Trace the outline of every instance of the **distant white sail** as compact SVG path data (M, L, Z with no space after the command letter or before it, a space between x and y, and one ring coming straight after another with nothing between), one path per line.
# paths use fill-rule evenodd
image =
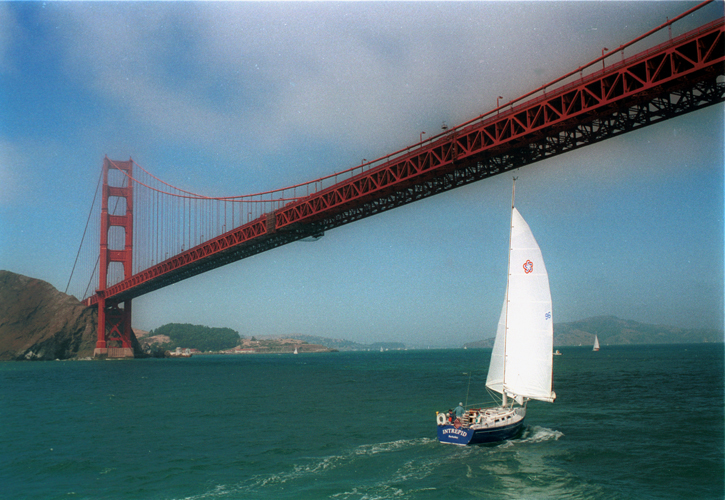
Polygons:
M600 349L599 340L598 342L598 337L595 333L595 339L593 347L593 351L597 351Z
M553 334L552 304L547 271L538 245L529 227L516 208L512 208L511 246L509 258L509 272L507 294L495 341L486 385L494 391L505 392L511 396L553 402L556 396L552 390Z

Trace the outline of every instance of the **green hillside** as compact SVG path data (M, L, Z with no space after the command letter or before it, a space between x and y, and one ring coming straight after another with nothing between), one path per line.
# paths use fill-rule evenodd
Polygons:
M218 351L232 348L236 346L240 343L240 335L235 331L229 328L217 328L199 325L170 323L149 332L149 336L166 335L171 341L160 346L168 350L175 349L176 347L187 348L193 348L203 351Z

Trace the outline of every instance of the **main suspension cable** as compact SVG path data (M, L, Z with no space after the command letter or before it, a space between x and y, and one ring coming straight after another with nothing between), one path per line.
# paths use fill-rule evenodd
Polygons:
M88 228L95 203L97 196L98 191L100 186L103 172L101 170L97 184L97 186L86 223L81 241L68 282L64 293L67 293L74 273L83 244Z

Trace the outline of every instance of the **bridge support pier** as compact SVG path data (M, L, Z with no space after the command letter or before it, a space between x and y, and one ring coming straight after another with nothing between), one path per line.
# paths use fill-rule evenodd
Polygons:
M96 348L94 350L94 357L125 358L134 358L133 346L131 340L131 325L132 311L131 300L123 302L123 308L119 307L119 303L107 302L104 298L99 298L98 303L98 327L97 331L98 335Z

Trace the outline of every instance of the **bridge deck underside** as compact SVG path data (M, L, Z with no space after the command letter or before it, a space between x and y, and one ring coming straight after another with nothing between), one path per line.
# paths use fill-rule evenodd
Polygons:
M336 185L295 202L169 259L101 292L107 300L123 301L256 254L427 197L700 109L725 101L725 43L723 23L721 19L714 23L561 88L486 120L454 129L434 141Z

